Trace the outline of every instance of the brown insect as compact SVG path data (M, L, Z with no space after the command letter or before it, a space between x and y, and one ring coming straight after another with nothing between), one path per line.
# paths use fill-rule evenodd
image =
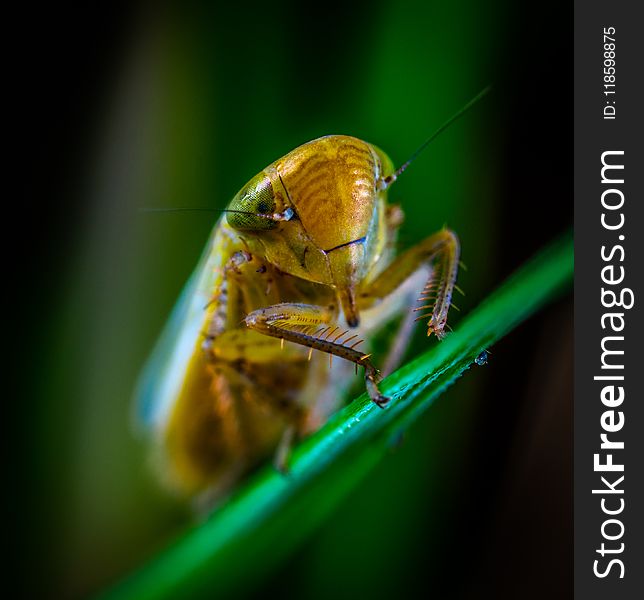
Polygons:
M304 144L268 166L241 188L216 226L197 269L190 280L147 367L138 390L142 419L153 434L159 471L171 488L186 494L218 495L267 455L277 452L277 464L284 469L292 441L318 429L337 407L351 382L352 363L364 371L366 390L377 405L384 408L390 400L378 389L381 375L372 360L372 340L384 325L397 318L403 321L382 370L385 374L398 363L416 319L427 319L427 333L443 338L459 263L459 242L453 231L442 229L396 257L395 240L402 218L402 208L387 201L388 188L429 141L479 99L481 93L419 148L409 161L395 171L391 161L378 147L348 135L326 136ZM410 310L417 298L421 305Z

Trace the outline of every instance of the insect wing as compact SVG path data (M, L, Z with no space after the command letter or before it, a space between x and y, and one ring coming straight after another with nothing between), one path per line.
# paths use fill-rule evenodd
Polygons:
M194 272L183 290L155 347L140 377L135 392L136 428L145 432L158 432L165 427L174 404L179 396L187 375L194 353L200 351L205 318L207 313L205 309L210 301L221 277L226 239L219 224L215 228Z

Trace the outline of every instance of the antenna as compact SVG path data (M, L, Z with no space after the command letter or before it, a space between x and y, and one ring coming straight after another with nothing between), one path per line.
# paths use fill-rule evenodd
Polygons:
M222 212L226 209L221 209L202 207L175 207L171 208L161 207L141 207L137 210L142 213L160 213L183 212Z
M429 144L451 125L461 117L490 91L492 85L488 85L458 111L439 127L433 134L429 136L411 156L408 160L399 167L395 172L384 179L384 185L383 189L387 189L407 168Z

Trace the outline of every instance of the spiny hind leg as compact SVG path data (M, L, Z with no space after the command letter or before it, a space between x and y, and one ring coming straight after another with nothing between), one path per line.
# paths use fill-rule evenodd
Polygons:
M364 367L366 388L372 400L382 408L390 400L378 390L380 375L369 359L370 354L366 354L355 349L360 340L356 341L357 335L332 324L336 316L334 308L295 303L281 303L253 311L246 317L245 322L248 327L265 335L289 341L336 356L348 360Z
M431 268L431 274L418 299L427 303L419 309L430 311L417 319L428 318L428 335L433 333L440 339L444 338L447 318L457 277L460 252L460 246L456 234L448 229L443 229L409 249L397 258L374 280L359 293L359 304L361 308L369 308L398 289L404 281L420 268L427 265Z

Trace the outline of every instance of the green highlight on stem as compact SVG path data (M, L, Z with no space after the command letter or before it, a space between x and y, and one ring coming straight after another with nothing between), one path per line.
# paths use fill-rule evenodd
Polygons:
M285 476L268 466L262 470L205 521L187 531L174 543L102 596L111 599L156 599L198 596L208 591L213 598L244 588L254 578L271 569L328 516L340 500L377 464L401 431L407 428L436 398L471 366L479 354L549 302L571 287L573 275L573 241L570 232L553 243L524 265L460 323L457 330L435 346L388 377L381 385L381 390L393 399L386 409L378 408L365 393L335 415L320 431L303 441L293 452L290 473Z

